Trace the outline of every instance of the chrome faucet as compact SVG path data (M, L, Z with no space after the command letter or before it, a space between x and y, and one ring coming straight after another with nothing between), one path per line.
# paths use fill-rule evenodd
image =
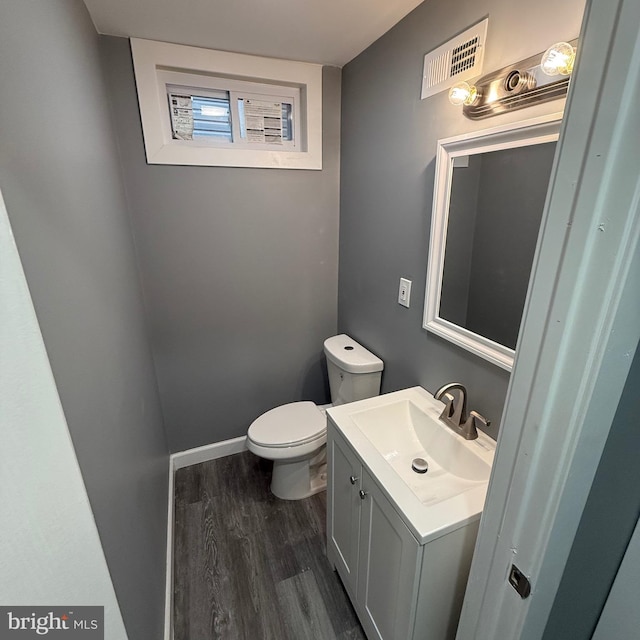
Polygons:
M467 419L467 398L467 389L460 383L453 382L444 385L434 393L434 399L445 402L445 408L439 418L454 430L458 431L461 425L465 423ZM454 396L449 392L458 391L457 403Z
M444 402L445 407L439 418L442 421L459 435L468 440L476 439L478 436L477 427L482 426L486 427L490 425L490 421L485 418L477 412L472 410L467 417L467 389L460 383L453 382L444 385L433 394L435 399ZM449 392L457 392L457 399Z

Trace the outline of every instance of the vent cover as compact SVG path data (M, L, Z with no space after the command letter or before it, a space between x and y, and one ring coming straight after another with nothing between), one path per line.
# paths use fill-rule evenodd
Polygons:
M488 17L436 49L425 55L424 61L421 100L450 87L453 82L463 81L481 74L488 19Z

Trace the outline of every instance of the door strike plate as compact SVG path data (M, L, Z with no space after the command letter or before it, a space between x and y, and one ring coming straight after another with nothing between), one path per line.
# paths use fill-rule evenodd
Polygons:
M509 573L508 581L520 596L523 599L527 598L531 592L531 584L528 578L513 564Z

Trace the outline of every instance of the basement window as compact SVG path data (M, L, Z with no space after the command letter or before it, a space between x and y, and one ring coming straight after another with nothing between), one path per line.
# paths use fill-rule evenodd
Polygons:
M261 149L270 144L294 148L294 127L293 116L295 103L292 97L278 97L266 95L259 95L254 97L233 95L228 91L206 91L201 89L175 86L168 86L168 104L171 123L172 139L177 140L200 141L216 146L235 142L259 145Z
M303 150L301 136L298 132L300 120L300 88L221 78L202 77L192 74L162 71L157 74L159 81L166 89L166 118L164 124L172 140L228 149L233 147L245 149L299 152Z
M136 39L131 39L147 160L151 164L165 164L310 169L322 169L321 124L321 65L261 58Z

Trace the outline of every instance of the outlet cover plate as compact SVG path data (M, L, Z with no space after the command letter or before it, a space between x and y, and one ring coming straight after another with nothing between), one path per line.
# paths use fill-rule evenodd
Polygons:
M398 297L398 304L399 304L408 308L410 306L411 280L400 278L399 290Z

